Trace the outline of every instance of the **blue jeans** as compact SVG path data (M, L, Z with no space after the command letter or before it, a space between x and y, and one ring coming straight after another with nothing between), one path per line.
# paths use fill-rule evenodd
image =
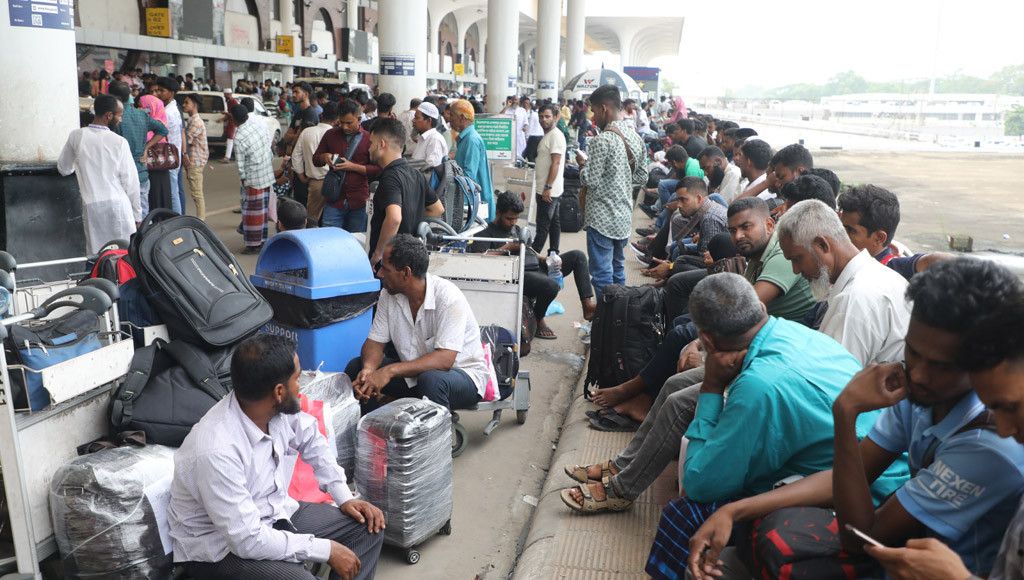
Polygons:
M587 248L589 260L589 268L595 295L599 298L603 287L613 283L623 285L625 284L624 260L623 252L628 239L612 239L598 232L591 227L587 227Z
M665 179L658 183L658 193L660 205L656 204L654 208L662 210L655 221L655 227L659 229L663 227L668 218L669 212L662 208L673 200L679 180L673 179Z
M412 397L418 399L424 397L451 410L455 410L468 408L480 402L481 398L474 382L466 372L460 369L454 368L447 371L437 370L426 371L418 376L416 386L409 387L404 378L395 377L382 390L383 394L395 398ZM349 376L356 377L362 368L361 357L351 360L346 367L346 372ZM363 404L363 413L368 412L380 406L373 398ZM386 355L378 368L399 362L399 361Z
M171 198L172 205L171 209L177 213L184 215L182 203L183 199L183 192L180 186L179 178L181 171L180 167L177 169L169 170Z
M330 205L325 205L322 214L322 222L323 226L337 227L352 233L366 232L367 220L367 214L365 206L361 208L340 210Z
M186 197L184 185L184 177L186 173L183 167L180 167L176 170L177 174L176 178L177 180L177 193L182 215L186 215L187 212Z

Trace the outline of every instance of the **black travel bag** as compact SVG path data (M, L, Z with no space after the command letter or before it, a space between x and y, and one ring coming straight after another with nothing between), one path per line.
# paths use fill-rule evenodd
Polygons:
M613 284L604 287L597 302L595 316L592 322L591 349L585 387L596 385L601 388L617 386L635 377L653 355L663 338L665 329L664 299L662 290L651 286L629 287Z
M559 200L559 216L561 233L574 233L578 232L582 229L584 218L577 194L570 194L567 188L563 193Z
M233 349L229 348L207 353L184 341L176 340L166 344L159 339L149 346L136 350L126 379L113 395L111 409L111 421L115 432L138 430L144 430L148 442L179 447L194 425L204 416L208 410L230 392L230 360Z
M203 347L222 347L237 343L258 331L274 315L271 306L255 289L232 255L204 221L192 216L181 216L169 210L159 208L146 216L130 243L129 254L144 293L156 314L167 325L170 338L184 340Z

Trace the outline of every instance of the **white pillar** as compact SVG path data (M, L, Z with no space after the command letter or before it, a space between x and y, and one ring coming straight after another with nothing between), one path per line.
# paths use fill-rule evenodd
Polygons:
M422 24L427 20L427 3L422 0L387 0L379 3L379 46L381 73L379 77L380 91L395 94L399 108L403 111L412 98L422 98L425 94L426 81L427 47Z
M198 60L195 57L183 55L175 55L175 61L176 67L175 74L184 77L189 73L195 75L195 68Z
M79 114L77 94L77 64L74 29L52 29L27 26L12 26L7 13L0 16L0 68L7 78L19 79L17 89L11 85L0 100L0 160L7 162L51 163L56 161L70 132L79 127ZM46 95L46 98L19 98L15 95ZM31 58L26 58L26 47L31 47Z
M488 36L488 27L484 25L478 25L478 35L479 33L478 43L477 58L475 74L479 77L485 75L487 69L486 64L486 58L488 58L489 51L486 49Z
M567 0L567 35L566 58L566 80L585 71L584 56L585 20L586 0Z
M514 0L488 0L488 47L486 52L487 64L487 113L499 113L503 107L506 97L518 93L517 75L519 36L519 14L518 3Z
M538 0L538 34L536 72L538 98L557 100L558 95L560 35L561 21L561 0Z
M360 30L360 21L358 13L358 2L355 0L347 0L347 27L352 30ZM349 83L358 83L358 73L350 69L347 74L347 79Z
M295 32L296 27L295 22L294 5L292 0L278 0L278 12L281 24L281 36L293 36L293 45L301 54L301 49L302 43ZM294 66L282 66L282 90L286 83L292 82L294 78Z

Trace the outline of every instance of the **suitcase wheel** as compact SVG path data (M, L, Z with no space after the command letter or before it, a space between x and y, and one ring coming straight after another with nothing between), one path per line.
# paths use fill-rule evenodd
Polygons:
M452 422L452 457L455 458L462 454L468 446L468 434L465 428L459 422Z
M406 558L407 564L414 565L418 563L420 559L420 553L414 548L407 549Z
M526 422L528 411L526 410L517 410L516 413L517 424L523 424Z
M452 532L451 520L448 520L442 527L439 531L440 535L450 536Z

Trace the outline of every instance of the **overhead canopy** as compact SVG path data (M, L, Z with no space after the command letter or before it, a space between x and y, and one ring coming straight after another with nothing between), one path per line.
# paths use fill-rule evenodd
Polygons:
M617 86L625 98L639 98L641 94L641 89L633 79L624 73L609 69L593 69L575 76L568 81L563 90L563 95L571 93L573 98L582 99L592 93L601 86L610 84Z

